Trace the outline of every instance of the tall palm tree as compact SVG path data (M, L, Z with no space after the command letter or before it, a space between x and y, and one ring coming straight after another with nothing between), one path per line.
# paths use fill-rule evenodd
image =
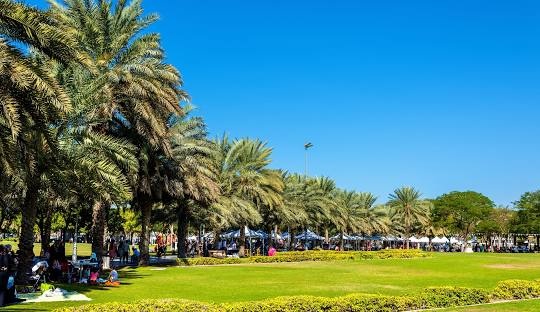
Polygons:
M372 194L368 192L362 192L358 194L358 199L359 203L362 208L363 212L362 216L363 222L364 227L359 229L360 232L369 234L373 233L377 233L384 234L388 233L390 229L390 220L388 217L386 209L382 206L376 206L375 204L377 197Z
M189 106L184 107L185 115L176 117L171 120L170 134L172 151L172 158L169 162L169 169L171 177L171 182L167 192L176 199L176 213L178 224L178 257L185 258L187 254L184 242L187 238L188 224L192 220L194 208L208 207L219 199L220 189L217 177L217 169L215 161L216 146L207 139L206 126L202 118L194 117L187 118L193 107Z
M156 198L160 197L160 173L156 166L160 163L160 157L153 154L156 149L163 150L170 158L170 145L167 136L168 131L167 122L171 114L181 114L180 101L187 99L187 94L180 89L182 82L179 72L172 66L164 62L164 54L160 44L159 34L142 32L158 19L156 15L143 15L141 1L116 1L76 0L65 1L65 6L55 1L51 0L51 14L65 27L71 30L76 36L78 45L91 57L97 71L92 74L102 98L87 114L98 117L103 122L93 125L93 132L106 133L127 139L138 147L139 172L131 182L134 189L134 207L140 208L144 220L141 241L142 260L147 259L149 234L148 222ZM111 204L107 200L97 201L94 207L95 225L103 224L104 210ZM95 248L101 250L103 245L102 235L98 233ZM100 227L93 232L102 232ZM158 181L158 185L154 185L153 181Z
M317 227L332 222L334 215L331 213L335 205L333 197L333 192L335 185L333 181L327 178L312 178L297 174L285 175L284 205L288 206L291 210L295 212L296 216L289 219L286 225L292 231L288 234L293 237L294 231L302 227L305 229L310 226ZM289 242L292 244L292 238Z
M83 55L78 49L71 32L61 26L48 14L18 2L6 0L0 0L0 100L3 108L0 112L0 170L22 181L24 185L21 234L19 242L19 279L24 280L32 263L33 231L36 218L38 194L40 189L41 173L47 166L48 160L53 160L57 147L56 139L50 126L65 118L65 114L71 109L70 99L46 66L35 60L34 56L38 55L62 63L78 62L82 64L87 64Z
M245 226L260 223L262 219L258 209L262 204L271 207L281 205L283 184L280 173L267 168L271 161L270 157L272 150L259 140L241 139L230 142L227 137L216 141L219 153L216 158L216 163L218 167L220 185L222 193L217 202L213 206L220 218L227 224L240 226L240 255L245 256Z
M394 218L394 222L399 222L403 227L406 245L406 248L409 249L409 239L415 223L426 224L430 217L429 215L431 203L421 199L421 193L412 187L403 187L395 190L393 194L389 194L389 200L388 204L393 210Z
M359 229L367 227L362 218L363 212L362 206L357 193L353 191L337 190L335 195L336 199L336 206L337 208L334 213L337 213L334 223L340 235L340 249L343 250L344 244L344 234L356 232Z

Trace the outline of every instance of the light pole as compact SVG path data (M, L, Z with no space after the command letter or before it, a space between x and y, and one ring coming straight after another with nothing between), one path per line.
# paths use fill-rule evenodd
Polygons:
M310 142L308 142L304 144L305 152L305 177L307 181L308 173L308 149L314 146L313 145L311 142ZM307 246L307 226L305 227L304 238L304 251Z
M72 262L77 262L77 247L78 229L78 215L77 217L75 227L73 243L72 252Z
M305 144L304 143L305 153L305 175L307 178L308 174L308 149L314 146L313 145L313 144L309 142Z

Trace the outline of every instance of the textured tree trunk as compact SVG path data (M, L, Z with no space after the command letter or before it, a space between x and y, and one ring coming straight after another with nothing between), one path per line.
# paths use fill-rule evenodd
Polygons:
M325 228L325 243L328 244L329 242L329 233L328 228Z
M141 211L142 222L141 231L141 238L139 244L141 257L138 265L145 266L150 264L149 244L150 239L151 223L150 225L151 218L151 214L153 203L151 197L145 194L140 194L138 197L138 204Z
M340 234L340 240L339 244L340 248L340 251L343 251L344 249L344 234L342 231Z
M40 186L39 179L39 175L35 175L28 183L28 188L22 209L21 233L18 246L19 250L19 260L17 276L17 280L21 283L26 283L27 279L26 273L29 272L32 266L34 254L33 252L34 234L34 226L36 222L37 208L38 193Z
M39 221L40 234L41 238L41 251L44 253L46 249L50 246L51 227L52 219L52 210L54 210L50 207L45 207Z
M178 202L177 214L178 218L178 222L177 241L178 241L177 248L178 258L187 258L187 254L185 240L186 242L188 231L188 225L191 212L190 213L189 207L187 202L183 200Z
M294 246L295 242L295 230L293 229L292 228L289 232L289 250L292 250Z
M92 223L93 221L92 230L92 252L95 253L98 260L101 260L102 256L106 254L106 251L104 247L105 239L106 220L107 208L108 204L100 201L96 201L93 206L92 215Z
M246 236L245 229L246 225L245 224L241 224L240 230L240 234L239 251L239 255L240 257L244 257L246 254Z

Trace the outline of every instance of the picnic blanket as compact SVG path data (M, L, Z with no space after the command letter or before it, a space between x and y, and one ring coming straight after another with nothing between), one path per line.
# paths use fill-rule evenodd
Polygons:
M75 291L71 292L58 288L54 290L48 290L42 294L38 293L18 294L16 298L25 299L24 303L48 302L71 301L91 301L91 299L86 296Z

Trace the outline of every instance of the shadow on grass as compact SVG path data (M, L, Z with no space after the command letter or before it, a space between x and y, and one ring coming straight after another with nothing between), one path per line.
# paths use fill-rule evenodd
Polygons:
M20 307L19 306L22 304L17 304L15 305L9 305L4 307L0 307L0 311L5 312L12 312L31 311L48 311L47 309L37 308L25 307L24 309L18 308L14 308L14 306ZM27 304L25 305L29 305L31 304Z

